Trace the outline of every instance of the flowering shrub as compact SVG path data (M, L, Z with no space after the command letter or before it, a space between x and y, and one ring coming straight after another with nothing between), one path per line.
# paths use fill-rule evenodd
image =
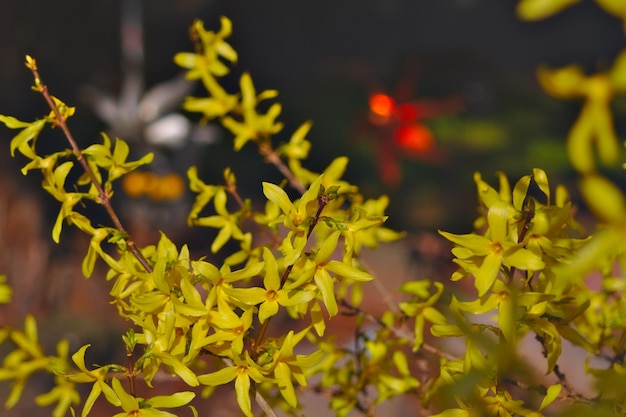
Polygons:
M65 225L72 225L91 237L81 270L89 278L98 259L107 264L111 302L130 327L122 337L127 355L126 362L92 366L84 361L89 344L69 353L68 341L59 341L56 353L47 354L39 343L36 319L28 315L22 329L0 326L0 341L13 349L1 360L0 379L12 382L6 408L15 407L31 375L44 371L54 376L54 388L33 398L39 406L53 406L52 416L89 415L101 400L119 409L117 416L171 416L174 408L178 415L194 415L215 387L232 383L242 414L253 416L253 399L267 416L276 416L278 408L293 416L304 415L298 397L302 387L330 396L329 406L338 417L355 410L372 417L378 404L401 394L415 399L416 413L441 416L543 416L576 411L577 415L626 414L624 383L626 330L623 277L615 273L614 264L623 264L626 206L620 188L598 173L592 150L599 149L601 162L612 162L617 149L607 100L624 89L624 53L608 74L586 77L578 69L540 70L539 79L549 93L561 97L579 96L588 100L568 139L568 154L580 174L582 195L603 226L590 238L582 233L566 188L550 185L546 172L537 168L511 185L504 173L498 173L499 187L490 186L478 173L474 176L481 210L473 234L440 233L455 245L452 252L458 268L451 280L468 280L475 291L454 295L441 281L407 279L400 289L406 297L377 317L361 306L362 287L375 278L361 260L362 250L403 237L385 226L387 198L366 199L355 186L342 179L349 159L337 157L320 173L304 167L312 143L305 138L312 125L305 121L284 144L276 144L275 135L282 131L281 108L274 90L257 91L249 73L240 76L240 91L228 93L219 81L237 60L237 51L227 42L232 23L224 16L219 32L207 31L199 20L191 28L195 51L178 53L173 60L204 86L207 96L187 98L184 109L202 114L205 122L216 120L234 135L234 150L255 145L261 156L283 174L285 182L259 184L266 199L261 212L238 190L235 171L226 168L222 184L208 184L193 166L187 172L190 190L196 195L188 217L188 225L218 229L209 249L215 253L237 244L220 265L191 257L188 245L177 247L164 233L154 245L138 248L111 205L115 182L152 160L151 153L131 162L127 142L102 134L102 142L79 149L66 122L75 109L49 93L33 57L26 56L26 65L34 75L34 90L42 94L51 112L31 123L0 115L6 127L20 130L10 143L10 154L21 153L28 161L21 171L41 170L44 187L61 205L51 236L58 243ZM589 358L604 360L604 368L585 363L583 368L598 381L592 395L578 392L567 379L567 367L581 365L561 362L564 340L585 350ZM327 329L327 321L341 312L358 317L353 348L339 345ZM188 386L186 390L144 398L139 396L138 380L152 388L159 373L169 373ZM45 127L61 128L71 147L41 156L36 144ZM535 339L535 361L550 378L533 375L520 348L529 335ZM103 206L110 217L110 226L95 225L83 209L89 202ZM584 278L593 270L602 273L601 290L592 289ZM0 302L8 302L12 291L1 279ZM74 183L67 180L77 167L82 173ZM287 314L293 320L276 324L278 314ZM80 396L79 385L89 385L87 397Z

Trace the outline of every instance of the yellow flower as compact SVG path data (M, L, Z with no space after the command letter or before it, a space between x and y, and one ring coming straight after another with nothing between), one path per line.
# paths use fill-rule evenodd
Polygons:
M174 414L157 409L160 408L176 408L188 404L196 395L192 392L184 391L165 396L157 396L147 399L136 397L126 392L117 378L113 378L111 383L112 389L107 398L113 404L121 407L124 411L116 414L112 417L170 417Z
M270 317L276 315L281 305L286 307L306 303L315 298L315 293L311 291L295 289L289 290L281 287L281 277L278 270L278 265L274 256L268 248L263 248L263 256L265 263L264 289L256 287L250 288L224 288L225 293L231 298L247 305L255 305L260 303L258 315L259 321L262 323Z
M241 98L241 111L243 120L237 120L233 117L227 116L222 119L223 126L229 130L235 135L234 144L234 149L239 150L250 140L257 142L270 136L282 130L283 124L275 120L281 112L281 104L275 103L269 107L268 111L264 114L257 113L257 105L260 101L277 96L276 90L268 90L264 91L257 96L251 77L248 73L244 73L240 78Z
M255 364L246 351L243 358L235 352L231 352L234 364L221 369L215 372L198 376L198 381L202 384L212 386L223 385L235 380L235 386L237 401L242 412L248 417L252 417L250 395L251 379L258 383L268 380L261 372L260 368Z
M205 73L213 74L217 76L222 76L228 74L228 67L220 61L220 57L224 58L233 63L237 61L237 53L224 39L230 36L232 32L232 25L230 20L225 17L221 17L221 27L220 32L206 31L203 24L200 20L196 20L193 25L191 31L193 36L197 37L200 42L201 50L197 53L182 52L175 55L174 60L179 66L189 69L187 74L187 78L192 79L199 79L203 77Z
M489 228L486 236L471 234L458 235L441 231L440 234L457 245L452 251L456 258L470 263L470 272L475 276L475 286L480 297L490 290L496 280L501 267L513 267L531 271L538 271L544 267L544 263L538 255L526 249L513 238L509 232L509 204L503 201L497 201L492 203L488 210L487 219Z

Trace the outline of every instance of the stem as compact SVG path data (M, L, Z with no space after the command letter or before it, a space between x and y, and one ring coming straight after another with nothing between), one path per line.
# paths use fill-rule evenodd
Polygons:
M595 404L595 402L576 391L570 384L567 379L566 375L561 371L558 364L555 364L552 372L557 378L559 382L563 388L565 397L574 399L576 401L587 404ZM547 358L547 351L545 345L545 341L543 337L536 334L535 339L541 344L542 348L542 353L545 358Z
M259 143L259 153L264 157L266 161L274 165L284 176L292 187L302 194L306 191L302 184L295 176L292 172L283 162L276 151L272 149L271 144L265 142Z
M382 298L382 300L389 310L390 311L396 314L401 314L401 311L390 293L384 285L379 279L375 279L371 281L371 282ZM359 259L360 265L367 271L371 273L372 269L365 260Z
M135 378L136 377L135 366L133 358L133 352L131 351L132 352L127 352L127 360L128 364L127 365L129 372L127 376L128 377L129 385L129 393L134 397L136 397Z
M380 319L371 314L366 312L360 308L352 305L344 299L339 300L341 305L349 309L354 314L359 314L369 321L380 326L390 330L393 334L399 338L407 340L414 340L415 337L413 332L407 329L404 325L400 328L389 326ZM421 349L422 349L439 357L451 361L457 361L459 358L444 352L437 348L425 342L421 345Z
M42 95L53 113L55 117L56 125L60 127L69 143L80 165L87 174L98 193L97 203L104 207L117 230L125 236L124 241L131 252L144 268L148 272L152 272L153 268L139 250L130 236L121 223L117 214L111 204L110 195L106 192L98 181L83 155L66 123L66 118L62 116L49 93L47 86L41 82L41 79L34 59L27 62L27 66L31 71L35 79L36 88Z
M231 181L229 180L231 179L226 178L226 189L228 192L235 200L240 207L242 209L246 211L246 215L250 215L250 211L249 209L246 205L244 201L238 192L236 186L236 184Z

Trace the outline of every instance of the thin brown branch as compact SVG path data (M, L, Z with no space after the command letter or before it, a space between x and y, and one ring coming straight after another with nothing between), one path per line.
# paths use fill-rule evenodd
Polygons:
M376 324L389 330L396 336L402 339L409 340L414 340L415 336L413 332L408 329L403 325L401 328L390 326L385 323L380 319L370 313L368 313L358 307L352 305L344 299L340 299L340 304L355 313L360 315L372 323ZM451 361L459 360L459 358L442 351L436 347L424 342L420 348L441 358Z
M129 392L132 396L136 396L136 388L135 383L136 373L134 360L132 351L127 351L127 363L128 371L127 376L129 383Z
M274 165L283 175L288 181L291 186L303 195L306 190L302 184L295 176L292 172L284 163L280 158L277 152L273 150L270 144L265 142L259 143L259 153L264 157L266 161Z
M115 228L124 236L124 240L128 248L135 257L141 264L147 272L152 272L152 267L145 257L141 253L122 224L117 214L112 206L109 193L105 191L85 159L83 154L72 134L67 124L66 119L61 113L51 96L46 85L42 83L40 75L34 59L27 59L26 65L31 71L35 79L35 89L41 93L55 117L56 125L62 130L72 149L79 163L90 179L98 193L97 203L104 207L106 211L113 223Z
M225 176L226 188L227 192L233 197L241 209L245 210L248 215L250 211L249 208L245 203L243 199L239 193L237 189L236 183L231 180L228 176Z
M382 300L389 310L395 314L400 314L401 312L397 304L389 292L380 279L375 279L371 281L374 286L382 298ZM361 259L359 261L362 267L368 272L373 276L372 269L365 260Z
M590 404L596 404L593 400L586 397L582 394L578 392L575 388L571 386L566 376L560 369L558 364L555 364L552 372L557 378L563 389L565 397L569 398L581 403ZM545 358L547 358L547 351L545 346L545 342L544 338L536 334L535 339L541 344L542 348L542 353Z

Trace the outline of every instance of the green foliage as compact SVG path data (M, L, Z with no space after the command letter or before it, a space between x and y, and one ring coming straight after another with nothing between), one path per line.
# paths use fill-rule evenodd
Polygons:
M129 147L122 139L102 135L103 141L80 150L65 123L75 110L50 94L32 57L25 59L36 80L33 89L43 95L52 112L30 123L0 115L7 128L19 130L9 145L11 154L20 153L28 160L21 172L42 171L42 187L62 204L51 237L58 243L65 223L75 226L91 238L81 270L89 278L99 258L107 264L111 303L131 327L122 337L128 358L124 364L86 365L87 344L70 355L67 341L59 341L55 355L46 355L39 341L35 318L27 316L23 330L0 327L0 343L13 347L0 364L0 379L12 382L6 408L15 407L29 378L38 371L54 375L55 386L34 399L39 406L54 406L53 416L75 415L88 416L101 400L119 409L117 416L172 416L166 409L189 407L178 415L197 415L203 398L212 395L214 387L233 383L236 398L243 415L253 416L252 397L269 417L280 407L291 415L302 415L298 395L302 387L331 396L329 406L338 417L355 410L372 417L378 404L400 395L412 396L426 412L440 416L541 416L570 411L626 415L624 384L626 329L623 280L614 266L624 266L626 205L622 191L599 172L594 156L597 150L601 163L615 163L617 136L612 128L609 100L626 89L623 77L626 54L622 54L608 73L586 77L576 66L558 70L539 69L539 80L549 93L561 98L582 97L586 103L568 138L568 155L581 175L580 189L586 203L603 225L591 238L583 234L566 188L550 186L546 172L538 168L512 185L503 173L498 174L498 188L475 175L480 212L473 234L439 233L455 245L452 252L458 268L451 281L469 282L469 290L456 294L437 280L407 280L399 289L403 296L378 318L361 307L362 287L375 278L361 260L362 250L403 237L384 226L388 197L365 198L354 185L342 179L349 159L337 157L320 173L303 167L312 144L305 138L312 125L306 121L282 144L275 138L283 129L280 103L260 103L278 97L276 90L257 91L249 74L240 75L240 91L228 93L219 82L237 60L237 53L226 40L232 32L230 20L222 18L219 32L207 31L199 20L190 29L196 51L176 54L173 61L187 70L187 78L201 80L208 96L187 98L184 109L202 114L204 122L217 121L234 135L234 151L252 145L285 176L285 182L258 184L266 200L260 210L239 193L235 172L226 168L221 185L205 183L194 166L188 169L189 188L196 195L187 220L189 225L217 229L209 250L224 256L220 265L192 257L188 245L177 246L163 233L157 243L138 249L111 206L114 182L152 160L150 153L136 161L128 161ZM569 382L562 367L564 341L587 351L586 372L598 381L593 395L579 393ZM189 387L189 391L140 398L136 382L162 385L158 373L169 373ZM356 324L351 348L327 331L328 320L341 313L355 316ZM36 144L46 126L62 129L71 147L40 156ZM550 5L521 1L520 16L542 18L572 2L554 2ZM524 340L535 338L535 361L550 378L534 375L520 349ZM88 204L102 205L110 216L111 224L94 226L83 208ZM8 302L12 292L0 276L0 302ZM593 270L602 277L599 291L585 278ZM77 161L83 171L75 183L66 184ZM607 0L599 3L620 12L620 7ZM276 324L277 315L288 315L292 320ZM604 360L605 367L593 367L591 359ZM90 392L85 399L79 393L82 383ZM228 243L237 248L224 254Z

